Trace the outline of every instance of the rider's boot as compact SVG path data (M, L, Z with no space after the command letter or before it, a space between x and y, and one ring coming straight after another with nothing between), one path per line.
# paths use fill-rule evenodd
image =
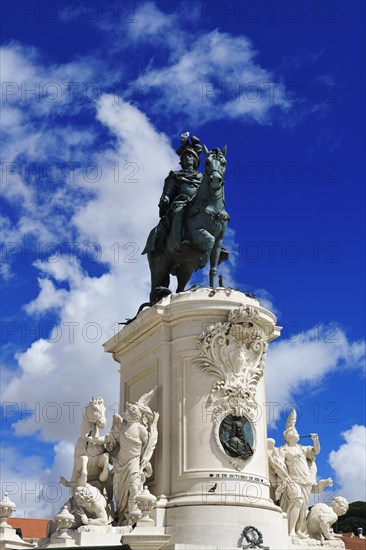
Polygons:
M172 223L172 237L173 245L172 247L175 252L182 252L185 245L189 245L190 243L189 241L185 240L182 241L183 219L184 208L180 208L175 210L175 211Z

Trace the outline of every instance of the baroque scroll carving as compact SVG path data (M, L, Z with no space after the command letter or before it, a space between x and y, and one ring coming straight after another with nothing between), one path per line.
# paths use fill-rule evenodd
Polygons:
M258 323L259 313L257 308L246 305L230 310L227 322L209 326L199 339L198 344L201 353L199 358L193 360L193 364L217 379L214 383L208 401L213 404L213 421L226 411L238 416L246 415L250 418L255 418L258 405L256 398L256 390L258 382L263 375L264 363L268 344L264 329Z

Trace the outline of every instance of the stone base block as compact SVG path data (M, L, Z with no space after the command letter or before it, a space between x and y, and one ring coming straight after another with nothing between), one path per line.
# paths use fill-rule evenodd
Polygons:
M130 545L132 550L161 550L165 549L170 540L170 536L165 534L161 530L156 527L153 520L149 520L145 521L143 520L138 522L134 530L130 534L122 535L121 543Z
M95 526L83 526L76 530L68 530L65 536L60 535L57 531L49 538L40 540L37 546L44 548L60 548L72 546L78 546L89 547L94 546L98 547L113 546L119 545L121 540L121 536L132 531L132 527Z
M305 549L309 550L313 548L313 549L321 547L339 549L344 549L345 545L343 541L338 538L329 540L317 540L312 538L306 539L300 539L293 537L292 540L293 548L297 550L301 550Z
M182 506L166 509L166 533L171 535L171 543L167 549L171 550L190 549L199 550L212 549L229 550L241 548L243 541L243 531L245 527L252 526L259 530L263 538L263 547L268 547L272 550L284 550L293 547L287 533L287 520L281 511L272 504L272 508L266 508L257 506L224 506L220 505L204 506Z
M75 538L71 536L67 537L58 536L54 536L49 539L40 539L38 542L38 547L47 548L61 548L74 547L75 545Z
M17 535L15 529L8 525L0 525L0 550L12 549L16 549L20 550L24 548L34 548L35 546L34 544L26 542Z

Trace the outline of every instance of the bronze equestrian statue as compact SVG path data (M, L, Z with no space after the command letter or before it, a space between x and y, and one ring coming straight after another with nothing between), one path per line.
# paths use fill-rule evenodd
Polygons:
M147 253L151 274L151 287L150 302L154 305L160 298L162 289L168 289L171 275L175 275L178 280L177 292L182 292L194 271L204 267L210 259L210 270L209 283L211 287L216 287L217 265L229 256L222 243L229 217L225 209L224 192L224 177L226 169L226 145L223 149L215 148L209 152L205 146L200 145L199 139L194 136L189 140L188 133L183 135L180 146L176 151L180 158L181 170L177 172L171 171L165 181L163 192L159 202L160 223L150 232L143 254ZM202 150L206 158L204 173L197 171Z

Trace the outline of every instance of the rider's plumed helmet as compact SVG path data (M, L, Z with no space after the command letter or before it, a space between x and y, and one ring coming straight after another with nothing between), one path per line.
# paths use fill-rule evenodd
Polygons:
M199 164L200 160L200 155L202 151L202 146L199 139L193 135L189 140L189 132L184 133L186 134L181 134L180 146L176 149L176 153L182 158L185 154L190 153L193 155L196 160L197 168Z

